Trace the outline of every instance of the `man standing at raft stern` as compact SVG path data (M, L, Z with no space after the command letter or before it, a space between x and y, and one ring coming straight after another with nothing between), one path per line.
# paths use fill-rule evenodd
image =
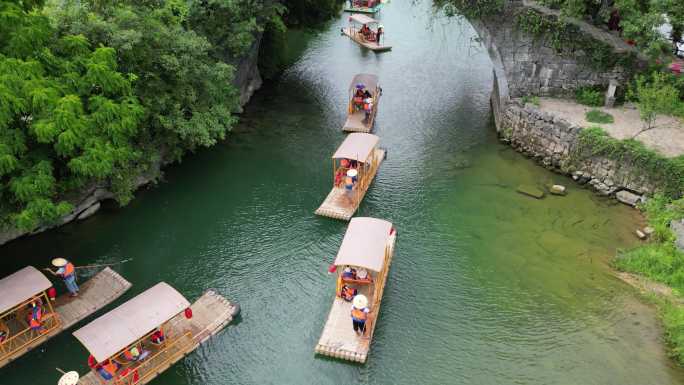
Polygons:
M75 268L73 264L67 260L63 258L56 258L52 260L52 265L58 268L56 272L51 271L53 275L60 277L63 279L66 286L72 297L77 297L79 289L76 280L76 275Z
M370 310L367 306L368 302L367 298L364 295L360 294L354 297L352 302L351 315L353 326L354 332L358 335L364 335L366 328L365 326Z

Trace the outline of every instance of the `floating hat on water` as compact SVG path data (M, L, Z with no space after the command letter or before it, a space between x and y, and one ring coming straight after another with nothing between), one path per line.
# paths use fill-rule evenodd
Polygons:
M361 294L357 294L353 299L353 306L358 309L361 309L367 307L368 303L368 299L363 295Z
M66 259L62 258L54 258L51 262L53 266L57 267L61 267L65 266L68 262Z
M347 171L346 175L350 177L354 177L358 175L358 171L355 169L351 169Z
M77 384L79 380L79 374L75 371L72 371L68 372L63 374L63 375L58 382L58 385L77 385Z

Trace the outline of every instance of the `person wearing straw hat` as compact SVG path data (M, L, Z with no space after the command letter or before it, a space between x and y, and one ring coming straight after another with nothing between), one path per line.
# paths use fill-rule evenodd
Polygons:
M52 265L58 268L56 272L49 270L54 275L62 278L63 279L67 289L70 293L72 297L77 297L79 290L79 288L76 282L76 273L74 265L70 262L64 258L54 258L52 261Z
M368 301L366 297L362 294L358 294L353 298L352 302L351 315L353 326L354 332L358 335L363 335L366 329L365 325L368 318L368 313L371 311L368 307Z
M357 178L358 172L356 169L349 169L346 173L344 189L345 187L345 194L350 204L354 203L353 202L353 189Z

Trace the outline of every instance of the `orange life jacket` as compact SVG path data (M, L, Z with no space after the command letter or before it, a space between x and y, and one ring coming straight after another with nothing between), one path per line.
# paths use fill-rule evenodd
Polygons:
M116 375L116 372L118 369L115 363L110 360L106 362L108 363L102 365L102 368L111 375L114 376Z
M364 312L363 309L352 308L351 314L352 316L353 317L358 320L365 321L367 320L367 313Z
M65 266L65 271L63 275L66 277L74 274L75 270L75 269L74 265L70 262L68 262Z

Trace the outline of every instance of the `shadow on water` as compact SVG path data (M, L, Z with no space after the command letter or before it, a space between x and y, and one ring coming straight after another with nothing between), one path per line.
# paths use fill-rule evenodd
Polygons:
M468 25L435 17L427 2L412 4L395 0L380 13L394 51L380 55L365 52L338 33L347 18L346 14L312 39L298 62L276 83L268 85L253 98L230 140L187 158L181 165L168 168L163 184L142 192L125 210L109 206L93 218L48 233L14 242L0 249L3 275L29 264L43 267L52 255L65 255L82 264L135 259L116 268L134 284L126 299L163 279L193 300L209 287L242 304L242 318L153 382L160 385L281 384L672 384L682 381L682 373L666 357L653 311L636 300L630 290L612 277L605 263L617 248L635 244L632 233L639 220L633 211L600 199L561 176L550 173L497 142L490 115L491 63L484 49L473 46L474 32ZM348 81L358 72L378 72L384 91L375 130L389 154L358 213L393 220L399 232L397 247L368 364L352 365L314 357L313 349L325 321L335 284L326 271L340 244L346 224L312 215L330 188L329 157L344 137L340 129L344 119ZM68 332L2 370L2 385L54 384L58 376L53 367L86 371L86 352ZM519 184L543 185L551 181L569 186L569 195L535 200L514 191Z

